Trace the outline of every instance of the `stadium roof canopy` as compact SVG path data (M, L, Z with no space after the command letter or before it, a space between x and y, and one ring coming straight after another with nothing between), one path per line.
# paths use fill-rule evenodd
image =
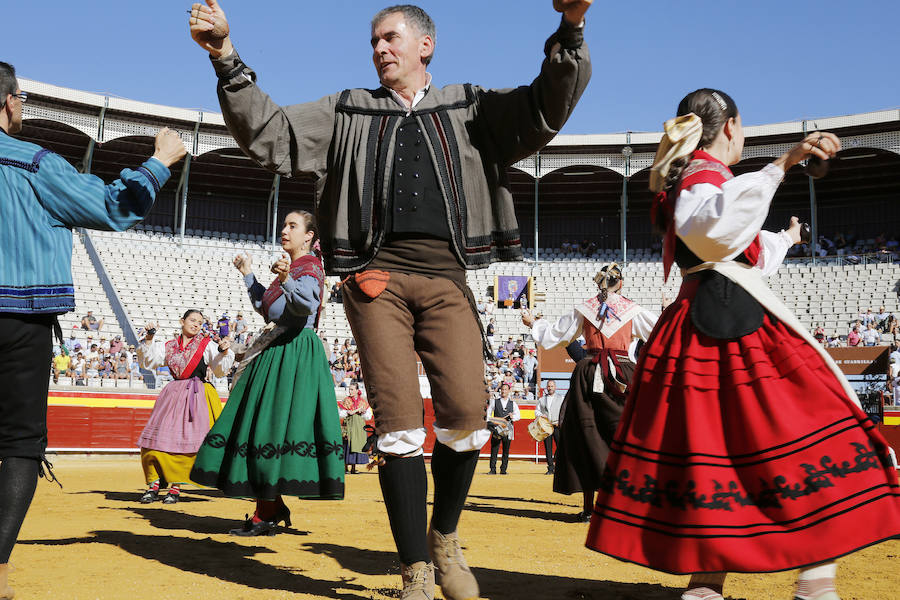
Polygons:
M148 221L179 227L180 197L188 198L188 227L252 233L272 232L269 217L275 177L244 156L227 130L221 114L164 106L90 93L20 78L20 87L30 95L25 107L22 137L61 154L74 165L111 181L123 167L135 165L153 152L153 137L164 125L179 132L192 154L186 192L179 186L184 166L178 165ZM578 237L599 234L605 246L617 246L620 240L622 195L627 194L627 229L640 246L649 238L648 212L651 195L647 188L650 167L661 132L622 133L556 136L542 151L511 166L508 172L525 243L533 242L536 197L543 245L551 245L563 236ZM839 225L867 232L900 230L900 209L894 209L900 196L900 109L745 127L746 143L742 160L733 170L738 174L760 168L802 138L805 131L826 130L839 134L844 148L827 177L811 184L798 166L791 170L776 196L771 221L782 226L789 214L809 215L812 188L823 230ZM313 206L314 182L306 178L281 179L277 183L280 210Z

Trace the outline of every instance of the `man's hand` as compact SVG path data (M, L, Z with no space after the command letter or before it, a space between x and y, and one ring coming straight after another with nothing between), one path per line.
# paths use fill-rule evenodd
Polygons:
M167 128L163 128L157 135L155 139L155 152L152 156L160 160L167 168L179 161L186 155L187 151L178 133Z
M146 333L144 337L144 341L151 341L154 336L156 328L156 324L153 322L148 322L145 326L145 331ZM150 331L154 331L154 333L150 333Z
M580 26L584 20L584 16L594 0L553 0L553 8L558 12L563 13L565 20L570 24L574 26Z
M214 59L230 55L234 49L230 39L230 29L224 12L216 0L205 0L207 4L195 3L191 7L189 22L191 36L198 45L209 52Z

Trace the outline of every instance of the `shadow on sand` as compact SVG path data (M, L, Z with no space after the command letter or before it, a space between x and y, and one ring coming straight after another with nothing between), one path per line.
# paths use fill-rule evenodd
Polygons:
M177 531L187 531L199 534L227 534L230 530L241 526L243 519L230 519L214 516L198 516L166 508L132 507L123 508L115 507L107 507L106 510L128 510L148 521L149 525L157 529ZM305 536L310 532L279 526L278 535L285 534L299 536Z
M681 591L657 584L611 582L551 575L534 574L476 567L472 569L480 585L482 598L493 600L512 598L521 598L545 600L671 600L680 596ZM390 572L398 572L396 558L393 553L323 543L304 543L301 549L327 556L337 561L344 569L364 575L385 575L387 565L392 565Z
M233 542L221 542L208 538L203 540L173 536L142 535L123 531L93 531L86 537L51 540L20 540L18 544L42 546L75 546L83 544L103 543L118 547L135 556L154 561L188 572L204 575L251 588L277 590L314 595L339 600L369 600L371 596L364 587L342 578L334 581L311 578L295 570L277 567L253 560L253 556L264 553L274 553L272 549L261 546L244 545ZM351 553L357 549L348 549Z

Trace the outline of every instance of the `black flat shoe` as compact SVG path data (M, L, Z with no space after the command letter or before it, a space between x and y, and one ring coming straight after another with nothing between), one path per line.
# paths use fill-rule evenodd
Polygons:
M575 517L574 522L581 523L586 523L590 522L592 513L591 512L581 511Z
M269 521L259 521L254 523L252 519L248 517L244 522L242 527L230 530L228 534L232 535L246 537L266 535L273 536L277 534L277 526L275 522Z
M488 475L495 475L497 474L496 470L494 470L492 469L487 472Z
M281 508L272 519L270 522L274 525L278 525L278 523L283 522L286 527L291 527L292 524L290 516L290 511L287 506L282 506Z
M178 502L179 500L179 495L175 495L171 493L169 493L164 497L163 502L165 504L174 504Z
M154 502L159 499L159 494L157 490L148 489L145 493L141 496L139 501L143 504L149 504Z

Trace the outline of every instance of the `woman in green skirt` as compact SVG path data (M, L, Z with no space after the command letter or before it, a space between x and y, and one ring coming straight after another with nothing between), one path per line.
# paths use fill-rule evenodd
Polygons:
M227 496L256 498L256 512L239 528L231 530L232 534L245 536L274 535L279 522L291 525L289 510L282 500L283 494L305 498L342 499L344 492L344 465L341 433L332 377L322 344L315 333L324 285L324 272L320 258L309 252L318 237L314 217L306 211L293 211L286 216L281 238L282 249L290 256L280 258L271 269L277 276L267 290L255 279L248 255L239 255L233 262L243 275L254 307L270 324L247 351L222 414L200 448L191 475L192 481L221 489Z

